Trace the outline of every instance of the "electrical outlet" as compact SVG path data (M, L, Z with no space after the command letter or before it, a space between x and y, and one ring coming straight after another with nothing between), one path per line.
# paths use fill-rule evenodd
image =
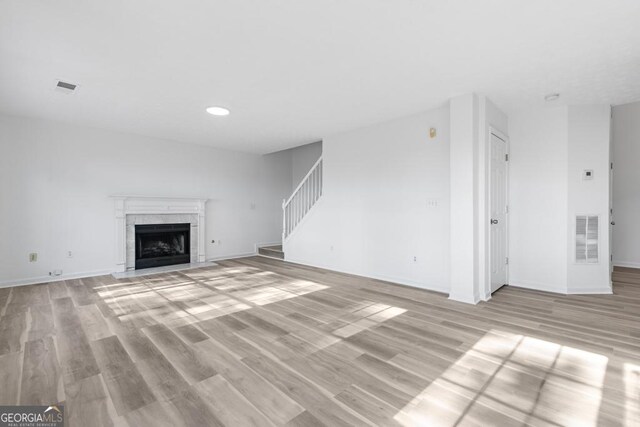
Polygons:
M36 253L30 253L29 256L29 262L37 262L38 256L38 254Z
M71 251L67 251L67 258L73 258L73 252Z
M413 262L417 262L417 257L415 256L413 256Z
M64 273L63 272L62 270L54 270L48 273L50 274L48 275L53 276L60 276Z

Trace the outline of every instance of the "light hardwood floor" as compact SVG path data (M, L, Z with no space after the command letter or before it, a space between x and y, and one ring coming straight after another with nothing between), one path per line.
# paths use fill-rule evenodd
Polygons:
M621 269L615 273L614 296L564 296L507 287L497 292L490 302L472 306L450 301L444 295L368 279L256 257L220 262L219 266L119 280L107 276L38 285L0 289L0 405L64 403L69 426L116 425L146 426L343 425L509 426L526 425L553 426L640 426L640 275L637 270Z

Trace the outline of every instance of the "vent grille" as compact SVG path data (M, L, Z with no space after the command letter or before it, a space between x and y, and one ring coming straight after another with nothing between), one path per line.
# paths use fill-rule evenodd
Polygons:
M576 258L576 263L598 263L599 245L599 217L596 215L578 215L576 219L575 250Z
M67 82L61 80L57 80L56 83L55 90L66 94L73 94L77 91L78 87L78 85Z
M58 81L57 86L57 87L65 89L72 90L72 91L76 89L77 85L61 81Z

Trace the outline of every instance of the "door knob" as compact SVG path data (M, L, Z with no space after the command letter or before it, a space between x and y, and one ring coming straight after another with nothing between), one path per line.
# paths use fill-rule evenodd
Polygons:
M491 219L491 221L490 221L492 225L498 224L498 220L496 219Z
M615 226L615 221L611 221L610 225L611 224L613 226Z

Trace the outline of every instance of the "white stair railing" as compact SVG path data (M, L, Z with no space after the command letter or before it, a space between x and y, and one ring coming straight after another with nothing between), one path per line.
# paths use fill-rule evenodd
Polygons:
M321 196L322 192L323 171L322 170L322 157L320 157L294 191L289 199L283 201L283 242L292 232Z

